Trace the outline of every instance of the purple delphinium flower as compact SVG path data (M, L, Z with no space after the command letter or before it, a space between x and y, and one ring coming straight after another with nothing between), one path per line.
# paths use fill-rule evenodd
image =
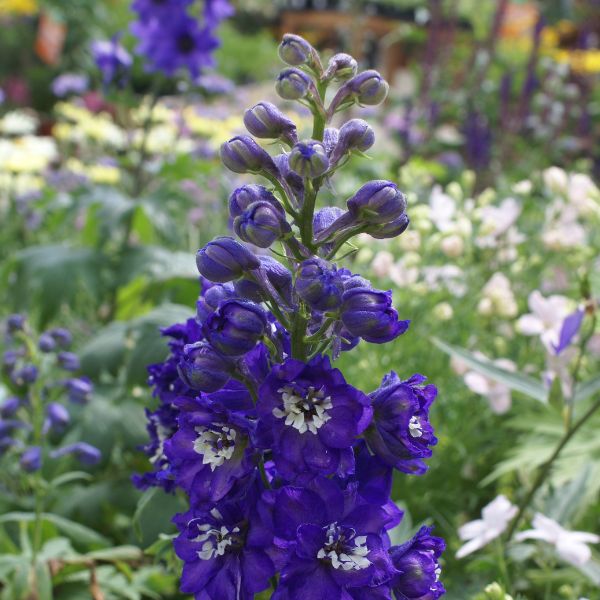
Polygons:
M443 539L431 535L432 527L422 527L415 536L404 544L390 548L389 552L392 562L398 573L391 582L392 587L396 600L436 600L446 592L440 580L441 569L438 561L445 548L445 543Z
M74 73L64 73L54 79L51 85L52 93L57 97L62 98L72 94L80 95L87 91L89 84L89 79L87 75Z
M259 438L262 444L272 449L276 467L283 477L292 480L306 473L340 474L349 473L353 469L354 457L351 447L354 440L367 426L372 415L367 395L346 383L341 371L332 368L328 356L316 356L308 364L291 358L274 367L259 389L257 407L259 418Z
M68 455L72 455L83 464L89 466L93 466L100 462L101 458L101 453L99 449L85 442L77 442L62 447L50 453L51 458L57 459Z
M146 59L146 70L151 71L160 71L169 76L173 76L182 70L187 70L193 78L198 77L203 68L213 66L212 52L218 47L218 40L210 29L206 27L202 27L198 21L183 11L179 11L167 20L152 19L148 22L134 22L130 28L138 40L136 51Z
M255 509L259 491L258 484L250 489L245 497L238 501L204 505L199 507L194 507L187 513L177 516L174 520L181 532L174 542L175 552L184 563L181 584L181 592L194 594L196 598L204 600L222 600L227 599L252 600L255 594L269 587L269 579L275 572L275 566L268 552L272 542L272 532L263 525Z
M252 424L245 415L228 410L207 396L193 402L185 401L185 408L181 413L178 420L178 430L165 444L165 455L170 460L171 472L177 484L189 494L193 504L221 501L227 494L232 499L232 488L236 487L237 491L244 491L248 480L254 475L257 457L250 440ZM246 408L252 408L252 401L247 391L240 390L238 394L246 399Z
M342 299L341 320L348 331L354 336L363 338L366 342L377 343L386 343L405 333L408 328L410 321L406 320L399 320L397 311L393 308L391 291L384 291L361 287L355 287L345 292Z
M558 344L552 344L556 355L561 354L572 342L575 337L579 332L585 315L585 310L582 308L578 308L575 312L567 316L564 320L560 331Z
M42 462L42 454L40 446L33 446L26 449L22 454L19 462L22 469L27 472L33 472L37 471L41 468Z
M422 459L431 457L432 452L430 447L438 442L433 433L433 429L428 419L428 411L437 394L437 389L432 385L423 385L425 378L420 375L415 375L406 381L402 381L393 371L384 377L380 388L370 394L373 408L373 420L365 435L370 448L384 463L403 472L411 474L422 474L428 469Z
M272 596L273 600L301 600L305 598L345 598L357 600L389 597L389 586L387 596L378 594L374 589L385 585L396 573L387 551L389 543L385 530L397 523L383 507L366 501L356 493L356 486L351 484L345 490L332 480L319 478L305 487L286 486L278 490L265 493L265 503L271 506L271 516L276 545L287 555L277 590Z
M134 0L131 5L131 10L137 13L141 21L146 22L154 19L162 22L167 21L172 18L174 14L178 14L186 11L188 6L192 4L195 0Z
M129 76L129 72L133 62L132 57L118 41L118 35L111 40L97 40L93 42L91 46L92 54L96 64L102 75L103 84L106 86L113 84L119 87L124 86Z

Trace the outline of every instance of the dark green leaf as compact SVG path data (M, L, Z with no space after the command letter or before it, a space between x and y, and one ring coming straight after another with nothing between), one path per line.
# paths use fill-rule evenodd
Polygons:
M471 368L497 382L505 385L512 390L520 392L527 396L543 403L547 403L548 393L546 389L540 381L526 375L509 371L496 366L489 361L481 360L465 349L450 345L436 338L433 338L433 343L444 352L461 360Z

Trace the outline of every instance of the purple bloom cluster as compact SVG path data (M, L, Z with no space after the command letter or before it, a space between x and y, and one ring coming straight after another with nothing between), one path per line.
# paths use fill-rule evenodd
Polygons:
M101 455L98 449L84 442L77 442L57 447L70 423L71 418L68 408L56 399L63 395L74 404L84 404L89 401L93 390L91 382L86 377L73 377L70 372L79 370L79 357L68 350L72 342L72 337L69 331L63 328L52 328L36 338L23 315L10 315L6 322L7 349L4 353L2 361L2 378L12 395L0 402L0 459L17 459L22 469L27 472L35 472L42 468L45 458L58 459L71 454L83 464L90 466L100 462ZM60 371L67 371L67 376L60 375Z
M219 46L216 30L221 21L232 14L233 9L227 0L205 0L201 20L195 16L196 6L195 0L134 0L131 6L138 18L132 25L131 29L138 41L136 51L145 58L147 71L159 71L170 77L181 71L187 70L194 79L199 77L201 70L213 64L212 52Z
M376 104L384 100L388 85L374 70L357 74L356 60L336 54L325 68L311 45L298 36L286 35L279 54L290 65L277 80L279 93L288 99L294 91L315 113L313 140L297 140L296 126L271 103L262 102L245 112L247 131L259 138L277 139L290 150L273 157L250 136L240 135L221 146L222 161L232 172L260 174L267 185L247 184L232 192L229 203L234 232L241 241L226 236L216 238L198 251L196 259L202 285L195 318L162 332L171 338L169 358L148 370L160 408L148 414L151 440L146 449L155 471L135 478L138 485L183 490L189 498L190 510L174 519L179 529L174 548L184 564L181 589L199 600L248 599L271 586L274 600L434 600L444 594L438 562L445 543L426 526L402 546L392 546L388 532L402 520L402 513L390 499L393 470L420 475L436 441L428 413L438 391L419 374L403 380L393 371L384 378L380 388L368 394L351 385L331 362L362 341L379 344L393 341L407 331L409 322L399 318L389 291L375 289L368 280L336 264L336 257L356 233L392 238L408 226L405 195L390 181L369 181L347 200L345 208L315 206L319 189L352 154L365 152L374 142L373 130L363 120L353 119L337 130L327 125L333 114L354 103ZM257 254L246 243L265 249L277 244L281 260ZM324 106L325 88L335 80L341 84L329 107Z

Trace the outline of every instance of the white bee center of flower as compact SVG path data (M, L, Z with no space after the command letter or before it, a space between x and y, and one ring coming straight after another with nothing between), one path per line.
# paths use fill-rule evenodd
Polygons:
M203 464L209 464L212 472L227 460L231 459L235 450L236 430L225 425L220 424L216 424L210 428L202 426L194 427L198 435L193 445L195 452L201 455Z
M308 388L303 396L298 395L293 384L279 389L278 391L282 396L283 406L275 408L272 412L275 417L285 419L285 424L296 429L301 433L309 432L316 435L318 429L324 425L332 417L326 412L333 407L330 395L326 397L322 388L317 390L312 386Z
M438 582L440 578L441 574L442 571L440 566L438 564L435 569L435 581Z
M235 527L230 531L227 527L223 526L216 528L209 523L198 526L199 535L190 541L202 544L201 550L196 552L201 560L209 560L225 554L227 548L234 543L236 534L240 533L240 527Z
M417 438L422 437L423 433L422 426L417 416L413 416L410 420L409 425L409 433L412 437Z
M326 534L327 540L324 546L317 552L317 559L329 559L333 568L346 571L353 570L361 570L370 566L371 562L367 557L369 550L366 545L367 536L356 536L353 529L339 527L336 522L328 526Z

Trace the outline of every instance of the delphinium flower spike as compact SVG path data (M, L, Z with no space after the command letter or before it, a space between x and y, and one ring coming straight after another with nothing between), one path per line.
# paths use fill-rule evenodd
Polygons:
M351 119L336 130L330 118L353 104L376 105L384 100L389 86L377 71L358 72L357 61L345 54L334 55L325 68L316 50L300 36L285 35L278 54L288 65L276 79L277 94L309 107L314 118L311 138L299 140L296 125L274 105L263 101L245 111L244 122L250 135L239 135L222 144L221 159L229 170L263 178L233 191L228 202L235 236L218 236L198 251L196 258L202 284L195 317L162 331L170 340L170 355L165 362L149 367L150 382L160 403L158 409L148 413L150 441L146 449L155 471L134 478L139 487L160 486L169 491L180 488L189 498L189 511L174 518L180 532L174 549L183 562L182 591L202 600L247 599L270 588L273 600L333 599L376 600L437 599L443 594L439 561L445 543L425 526L401 546L392 546L387 532L399 523L403 514L390 499L393 469L420 476L437 441L428 414L438 390L421 375L385 375L380 388L368 394L350 384L332 361L359 343L388 343L407 332L409 321L400 318L390 291L375 289L369 280L337 264L350 239L361 232L380 238L398 236L408 227L406 197L392 181L378 180L365 183L340 207L318 205L321 187L347 164L350 155L366 153L376 140L372 129L363 119ZM253 138L279 141L286 150L273 156ZM340 86L328 107L325 95L330 85ZM246 243L264 249L259 257Z

